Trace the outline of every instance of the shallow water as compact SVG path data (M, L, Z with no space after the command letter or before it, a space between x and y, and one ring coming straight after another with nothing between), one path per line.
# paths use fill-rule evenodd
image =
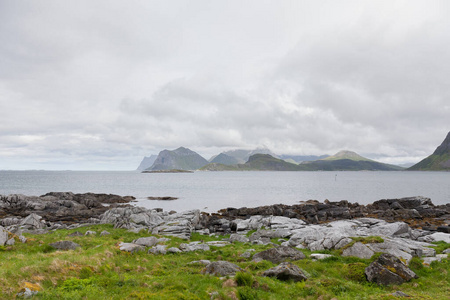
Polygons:
M346 200L363 204L367 204L380 199L416 196L423 196L431 198L434 204L450 203L450 172L383 172L379 171L361 172L205 172L183 173L165 173L161 174L117 171L0 171L0 194L6 195L14 193L29 195L40 195L53 191L70 191L76 193L94 192L136 196L137 205L149 208L160 208L179 211L196 208L211 212L228 207L253 207L278 203L295 204L305 200L314 199L321 201L328 199L332 201ZM146 200L149 196L167 196L178 197L178 200L168 201Z

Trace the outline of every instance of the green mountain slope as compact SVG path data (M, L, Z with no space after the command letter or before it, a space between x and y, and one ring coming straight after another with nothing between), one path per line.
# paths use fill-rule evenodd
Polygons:
M196 170L202 167L209 162L201 156L195 152L183 147L178 148L178 149L170 151L171 150L165 150L161 151L152 166L146 170L152 171L161 170L170 170L174 169L185 170Z
M413 166L408 169L409 170L437 171L445 170L450 171L450 131L444 140L441 145L437 147L433 154L429 156Z

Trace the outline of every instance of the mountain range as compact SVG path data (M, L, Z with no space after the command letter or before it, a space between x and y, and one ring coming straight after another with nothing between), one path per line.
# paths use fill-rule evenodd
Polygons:
M164 150L160 152L158 156L154 155L144 158L138 168L139 171L180 170L224 171L231 170L248 170L261 171L265 170L282 171L329 171L346 170L350 171L371 170L381 170L386 171L405 170L405 168L399 166L381 163L361 156L354 152L346 150L337 153L331 156L326 155L316 156L276 155L266 148L259 148L252 150L246 150L240 149L223 152L210 158L209 161L190 149L182 147L173 150ZM450 170L450 131L441 145L435 150L433 154L406 170Z

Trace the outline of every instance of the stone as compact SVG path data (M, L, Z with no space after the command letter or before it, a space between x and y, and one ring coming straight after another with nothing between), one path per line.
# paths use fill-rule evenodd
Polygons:
M270 277L274 277L280 280L284 281L291 280L296 282L300 281L304 281L307 280L307 276L304 274L302 270L295 265L289 262L283 262L277 266L265 271L262 276Z
M391 295L395 297L410 297L409 295L401 291L397 291L391 294Z
M444 241L442 242L450 243L450 234L441 232L436 232L429 235L419 238L420 241L431 242L429 243L433 242Z
M240 234L231 234L229 240L232 243L236 242L247 243L251 240L245 236Z
M98 234L97 233L96 231L92 231L88 230L87 232L86 230L85 236L94 235Z
M190 244L181 243L179 247L181 251L186 252L199 251L209 251L210 249L210 247L206 244L188 243Z
M167 246L165 245L157 245L149 249L148 253L151 254L163 254L163 255L167 253L167 249L166 251Z
M244 271L240 267L232 263L225 261L216 261L208 264L202 272L202 274L208 274L218 276L222 276L235 275L237 271L238 272Z
M0 246L4 246L8 240L9 239L8 236L8 232L4 227L0 226Z
M440 262L443 260L441 259L445 259L447 258L447 254L439 254L434 257L424 257L423 260L423 264L427 266L431 265L431 263L435 261Z
M144 246L132 243L121 243L119 244L119 248L122 252L123 251L132 253L140 251L144 251L145 249L145 247Z
M7 243L5 244L10 246L15 244L15 240L16 239L12 238L10 239L6 242Z
M362 243L360 242L356 242L350 247L343 250L342 255L343 256L352 256L361 258L365 259L369 259L376 253Z
M201 260L197 261L193 261L187 264L198 264L205 265L205 266L211 263L209 260Z
M100 236L104 236L112 234L109 232L104 230L104 232L103 230L100 234Z
M445 249L442 253L445 254L449 254L450 252L450 248Z
M382 254L364 270L368 281L373 282L379 285L386 285L401 284L414 278L418 278L416 274L411 270L404 265L398 258L392 255L388 254Z
M151 237L147 237L139 238L133 241L133 243L147 247L151 247L157 244L158 243L158 239L156 237L150 236Z
M172 253L180 253L182 252L179 248L173 247L170 248L169 249L168 247L167 252Z
M80 245L74 242L70 241L60 241L53 243L52 243L48 245L58 250L74 250L81 247Z
M322 260L330 257L334 257L332 255L328 254L312 253L310 256L311 259L318 260Z
M81 232L77 231L74 232L68 235L69 236L83 236L83 234Z
M42 229L46 226L41 222L42 217L34 213L31 214L26 217L26 218L21 221L20 225L28 228L33 230L36 229Z
M224 241L210 241L205 243L210 246L220 247L224 247L230 245L230 242Z
M273 248L257 253L253 257L252 261L258 262L263 260L267 260L276 263L280 263L286 260L297 260L304 259L305 255L300 251L296 249L290 247L284 246L278 246L280 247Z

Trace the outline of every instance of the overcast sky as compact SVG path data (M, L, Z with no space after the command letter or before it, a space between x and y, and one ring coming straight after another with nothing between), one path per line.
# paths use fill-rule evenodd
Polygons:
M265 146L277 154L322 155L348 149L369 157L392 163L416 162L432 153L450 130L450 1L440 1L241 1L118 1L0 0L0 169L66 169L131 170L136 168L143 157L164 150L185 146L208 158L225 150Z

